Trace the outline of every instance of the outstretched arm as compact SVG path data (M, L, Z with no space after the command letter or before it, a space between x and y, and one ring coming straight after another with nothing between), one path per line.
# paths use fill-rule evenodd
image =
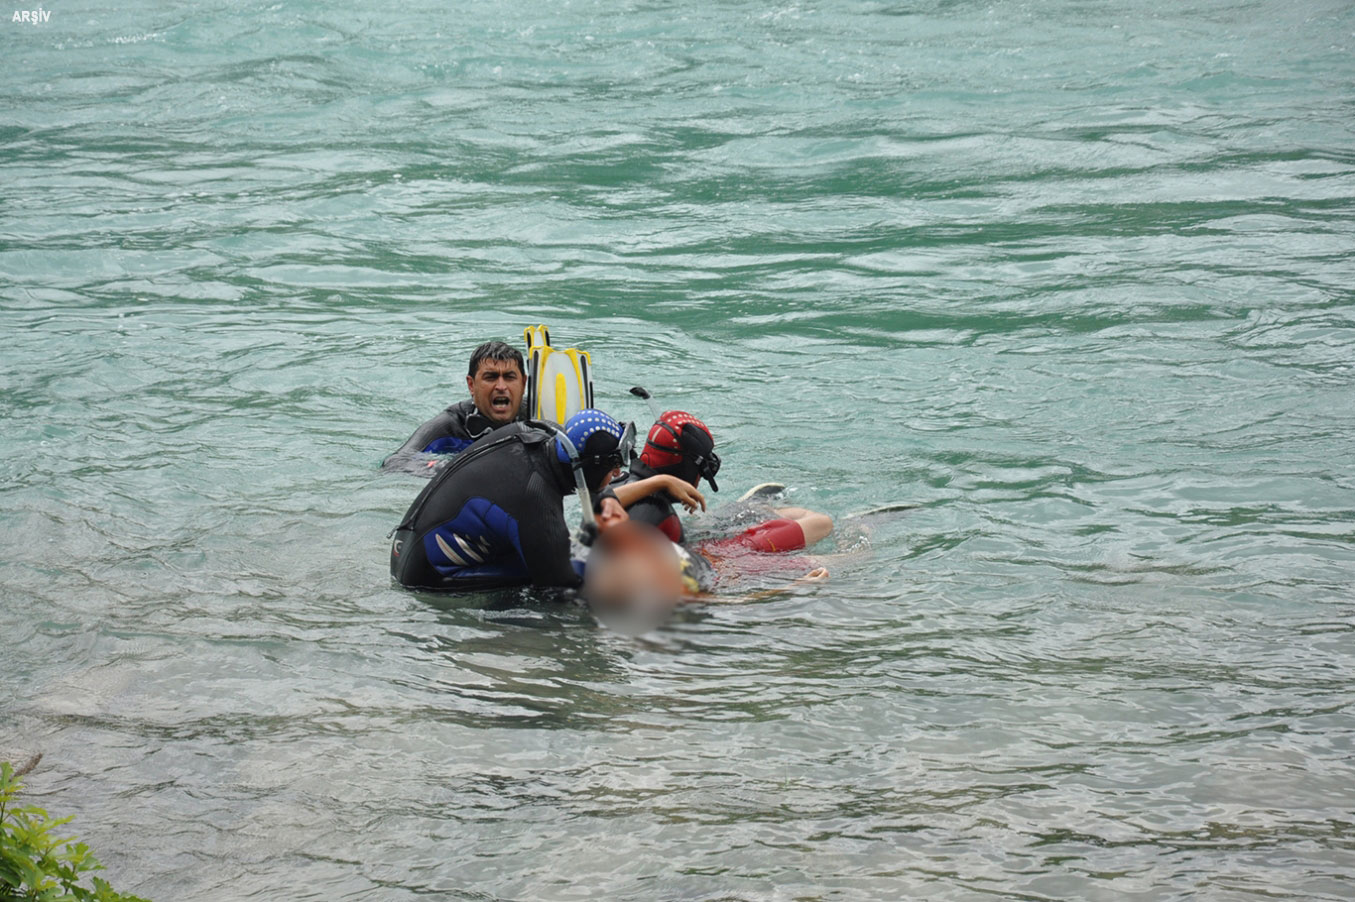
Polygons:
M447 447L443 453L458 451L471 443L468 437L459 442L453 439L459 438L457 424L449 412L443 411L420 426L400 448L383 461L382 469L388 471L403 471L427 476L432 474L431 464L437 462L425 455L425 448L439 439L449 438L454 440L445 443L459 447Z
M660 474L633 482L612 486L618 499L624 507L629 507L644 498L660 492L667 492L689 512L695 512L698 508L703 511L706 509L704 494L688 483L669 474Z
M819 566L790 581L785 587L763 589L736 595L722 595L707 593L685 597L685 601L691 602L695 601L720 604L740 604L763 600L787 594L793 594L800 590L829 580L829 572L825 567Z

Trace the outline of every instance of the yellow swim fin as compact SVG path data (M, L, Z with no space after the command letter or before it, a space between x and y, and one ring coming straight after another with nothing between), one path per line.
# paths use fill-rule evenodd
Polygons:
M556 349L551 347L547 326L539 325L524 329L524 339L527 345L527 403L529 416L562 424L577 412L593 406L593 390L590 354L574 348Z

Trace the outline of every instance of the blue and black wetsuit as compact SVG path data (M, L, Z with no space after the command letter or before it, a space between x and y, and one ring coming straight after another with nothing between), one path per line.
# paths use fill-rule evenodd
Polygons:
M527 423L513 423L490 432L451 461L419 494L397 528L391 548L391 575L405 588L441 591L460 591L522 585L575 587L582 581L570 557L570 532L563 514L562 499L575 491L572 470L557 458L552 433ZM603 495L615 497L609 490L596 496L599 504Z
M386 458L382 465L382 470L403 470L428 476L427 461L418 459L420 454L452 454L462 452L475 441L493 431L495 423L481 413L470 398L448 407L438 415L422 424L398 450ZM525 418L525 405L518 418Z
M672 496L665 491L654 493L644 497L626 509L630 519L650 524L656 527L673 542L680 543L685 540L685 533ZM612 485L620 485L641 480L659 474L637 458L631 464L629 470L623 472L620 477L613 481Z

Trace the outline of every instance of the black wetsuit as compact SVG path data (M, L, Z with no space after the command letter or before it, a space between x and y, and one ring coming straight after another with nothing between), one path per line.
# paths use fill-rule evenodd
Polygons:
M425 461L418 459L419 454L453 454L463 451L479 438L488 434L496 428L495 423L481 413L471 399L466 399L448 407L438 415L422 424L400 448L383 461L382 470L404 470L427 476L429 469ZM517 419L525 419L525 403Z
M571 469L557 459L552 433L527 423L513 423L494 430L460 454L433 478L411 505L395 533L391 549L391 575L405 588L451 591L522 585L575 587L582 581L570 557L570 532L563 514L562 499L576 490ZM608 491L595 495L596 502L614 494Z
M682 543L686 537L675 506L675 500L666 490L647 495L626 509L630 519L650 524L656 527L675 543ZM638 481L659 474L637 458L631 464L630 469L612 482L614 486Z

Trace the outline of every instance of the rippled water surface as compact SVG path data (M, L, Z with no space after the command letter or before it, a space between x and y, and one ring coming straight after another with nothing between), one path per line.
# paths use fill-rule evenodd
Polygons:
M46 755L28 782L35 801L76 820L119 888L166 900L307 899L1350 899L1355 878L1355 579L1355 13L1348 2L732 3L72 3L35 26L0 17L0 413L0 756ZM469 348L538 322L595 355L599 404L628 419L647 413L624 390L637 382L711 423L725 460L722 500L768 478L787 482L791 501L841 518L827 551L870 544L820 587L740 605L703 605L642 640L601 629L584 610L521 598L426 599L390 587L384 538L420 486L375 467L419 422L461 395ZM844 515L888 501L921 505L869 531Z

